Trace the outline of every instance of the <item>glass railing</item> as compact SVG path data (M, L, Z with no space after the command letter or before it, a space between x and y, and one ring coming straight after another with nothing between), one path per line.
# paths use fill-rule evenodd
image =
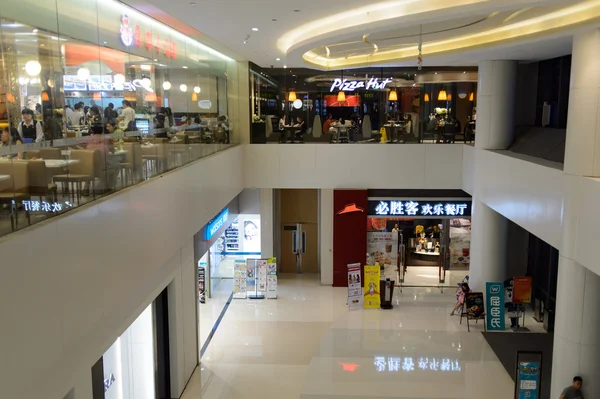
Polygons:
M366 130L361 126L351 121L346 120L345 123L335 123L326 129L320 127L303 129L298 124L286 126L275 125L271 128L266 126L266 123L252 123L251 144L277 143L281 144L302 143L327 144L353 143L360 144L428 144L474 143L475 137L475 122L470 122L463 128L458 124L432 124L421 129L417 126L413 126L410 121L404 121L388 122L376 130Z
M3 132L2 143L0 147L0 237L64 213L93 201L190 163L232 146L229 140L229 132L221 128L207 126L193 128L157 129L147 133L136 131L95 134L85 129L69 131L62 139L23 144L17 135L11 141L9 132Z

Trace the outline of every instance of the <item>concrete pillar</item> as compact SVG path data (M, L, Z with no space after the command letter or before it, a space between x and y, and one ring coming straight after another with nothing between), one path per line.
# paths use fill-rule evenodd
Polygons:
M600 76L597 72L597 67L600 57L596 50L600 45L600 30L596 29L574 35L571 72L569 106L564 167L565 179L563 213L563 235L559 261L553 355L551 397L558 397L564 387L570 384L574 375L581 375L585 381L583 391L586 397L600 397L600 313L600 277L575 261L576 235L576 227L580 218L578 206L580 202L581 182L584 177L600 177L600 145L596 146L600 137L598 110L600 98Z
M514 135L516 80L517 82L517 61L484 61L479 63L478 78L476 133L475 148L480 149L506 149L512 143Z
M495 150L503 150L509 147L513 140L514 132L517 61L484 61L479 63L478 78L477 109L477 130L475 144L476 151ZM508 220L483 203L484 199L478 188L478 182L485 177L476 169L474 177L471 250L470 285L474 290L481 291L485 290L485 283L489 281L503 281L507 278L506 251ZM475 153L475 159L479 158Z
M470 277L470 285L473 290L483 292L485 289L485 282L498 282L503 281L507 278L506 273L507 269L506 262L508 220L504 217L486 205L479 201L473 201L471 247L470 251L471 257L470 269L469 273Z

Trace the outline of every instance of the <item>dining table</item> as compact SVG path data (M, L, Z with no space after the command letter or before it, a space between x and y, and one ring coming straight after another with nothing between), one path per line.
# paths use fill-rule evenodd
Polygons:
M76 164L80 162L79 160L72 160L70 159L66 160L46 159L48 160L43 160L47 168L63 168L70 165Z

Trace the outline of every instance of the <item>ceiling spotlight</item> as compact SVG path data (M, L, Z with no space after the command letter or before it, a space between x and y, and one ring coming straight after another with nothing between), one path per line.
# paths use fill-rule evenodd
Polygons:
M280 58L276 58L276 61L280 61L281 59Z
M182 66L183 69L188 69L188 67L186 66Z
M257 32L260 30L257 28L252 28L252 31Z
M286 69L287 67L287 65L284 65L283 68Z
M247 41L245 40L244 39L243 44L247 44Z

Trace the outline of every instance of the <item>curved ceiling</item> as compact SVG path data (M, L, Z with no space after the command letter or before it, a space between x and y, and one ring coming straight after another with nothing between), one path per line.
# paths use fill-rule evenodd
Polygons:
M278 0L197 0L193 1L145 0L122 0L141 10L158 8L196 29L240 55L239 59L247 59L263 67L299 67L308 66L326 70L344 67L415 64L420 40L426 65L444 65L458 54L464 54L463 65L472 65L482 59L508 59L515 56L515 48L521 50L517 55L519 60L534 60L538 57L563 55L567 49L565 38L573 34L576 29L598 24L600 20L600 0L380 0L365 4L364 0L346 0L342 3L307 0L292 3ZM547 42L550 38L560 41L561 45L554 48L546 43L538 49L537 42Z

